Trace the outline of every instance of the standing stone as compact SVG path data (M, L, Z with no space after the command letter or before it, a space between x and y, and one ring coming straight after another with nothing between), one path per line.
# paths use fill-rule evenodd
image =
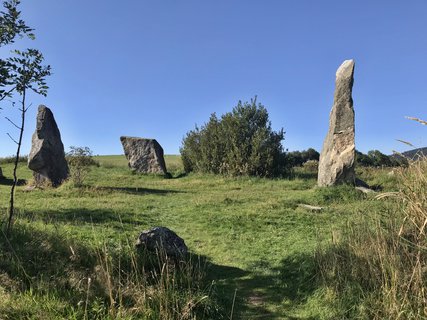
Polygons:
M50 109L45 106L40 105L38 109L36 129L32 137L32 146L28 161L28 167L34 171L34 178L37 185L42 184L47 181L52 183L53 186L57 186L63 182L68 176L69 171L64 152L64 147L61 138L60 133L53 115Z
M318 181L318 186L330 186L345 183L355 184L355 174L354 170L355 158L355 136L354 113L352 95L353 77L355 64L353 60L345 60L337 70L336 75L334 102L330 115L329 126L329 130L324 142L319 162Z
M0 167L0 179L4 178L4 177L2 173L2 169Z
M164 153L162 148L158 142L154 139L148 139L133 137L122 136L120 139L130 168L135 171L142 173L167 174L165 161L164 160Z

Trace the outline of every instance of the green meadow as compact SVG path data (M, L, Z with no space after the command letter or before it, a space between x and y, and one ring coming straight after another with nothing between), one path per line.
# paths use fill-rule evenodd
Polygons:
M21 180L16 192L17 216L11 236L2 235L0 258L0 319L254 319L335 319L344 317L343 309L335 304L337 297L319 278L318 255L322 248L337 241L346 234L349 226L378 215L386 215L389 209L389 200L377 200L348 186L321 189L316 187L316 175L299 168L287 179L271 179L244 177L235 178L212 175L184 174L180 156L166 156L166 163L172 178L131 173L124 156L96 156L99 167L93 166L82 187L78 188L67 182L58 188L49 188L26 191L26 186L32 175L24 162L20 164L18 175ZM136 292L145 292L140 297L124 284L122 269L130 268L128 264L139 259L133 246L139 232L155 226L166 226L183 238L191 253L189 264L194 265L197 275L191 284L184 282L171 288L162 282L166 296L171 289L172 298L147 298L146 287L154 284L147 279ZM381 187L383 192L398 190L395 176L388 174L391 169L372 169L358 172L370 185ZM6 179L0 181L0 208L5 218L11 181L12 164L5 164L1 166ZM307 204L324 208L320 212L304 209L298 204ZM118 275L117 282L113 283L114 274ZM181 284L186 293L181 292Z

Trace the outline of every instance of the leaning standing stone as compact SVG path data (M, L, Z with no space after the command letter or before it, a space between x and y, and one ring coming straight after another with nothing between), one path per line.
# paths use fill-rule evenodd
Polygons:
M40 105L38 109L36 129L32 137L32 145L28 161L28 167L34 171L34 178L37 185L42 184L45 182L51 182L53 186L57 186L63 182L68 176L69 169L65 157L63 144L61 140L61 136L52 112L47 106Z
M345 60L337 70L336 75L334 102L330 115L329 126L329 130L324 142L319 162L318 181L318 186L330 186L345 183L355 184L355 178L354 166L355 162L355 134L354 113L352 96L353 78L355 64L353 60Z
M154 139L147 139L135 137L130 137L122 136L120 139L130 168L135 171L142 173L167 174L163 150L159 143Z

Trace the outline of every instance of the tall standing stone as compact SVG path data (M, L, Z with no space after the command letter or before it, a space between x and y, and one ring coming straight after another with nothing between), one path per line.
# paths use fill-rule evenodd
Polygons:
M318 181L318 186L330 186L345 183L355 184L355 178L354 166L355 162L355 133L354 114L352 94L354 68L355 64L353 60L345 60L337 70L336 75L334 102L330 115L329 124L329 130L324 142L319 162Z
M165 161L164 160L164 153L162 148L158 142L154 139L148 139L133 137L122 136L120 139L124 149L125 155L128 160L128 164L131 169L138 172L143 173L167 174Z
M50 109L43 105L40 105L38 109L36 129L32 137L32 145L28 161L28 167L34 171L34 176L36 184L41 184L47 181L52 183L53 186L57 186L63 182L68 176L69 170L65 157L64 148L59 130L53 115Z

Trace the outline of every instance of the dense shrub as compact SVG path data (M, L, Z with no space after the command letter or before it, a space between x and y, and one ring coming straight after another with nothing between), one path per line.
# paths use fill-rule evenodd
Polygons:
M302 166L306 172L312 173L316 173L318 172L318 168L319 162L318 160L309 160L305 162L304 162Z
M303 151L296 151L288 152L286 155L286 162L289 166L293 167L297 167L301 166L306 162L312 160L318 161L320 157L320 154L315 149L311 148L308 149Z
M272 176L278 176L284 172L284 157L281 142L284 138L284 133L283 129L277 132L272 130L267 111L263 105L257 104L256 97L249 102L240 102L234 109L218 118L215 114L211 115L209 122L200 128L196 127L185 135L180 151L186 172L195 171L210 173L231 175Z

